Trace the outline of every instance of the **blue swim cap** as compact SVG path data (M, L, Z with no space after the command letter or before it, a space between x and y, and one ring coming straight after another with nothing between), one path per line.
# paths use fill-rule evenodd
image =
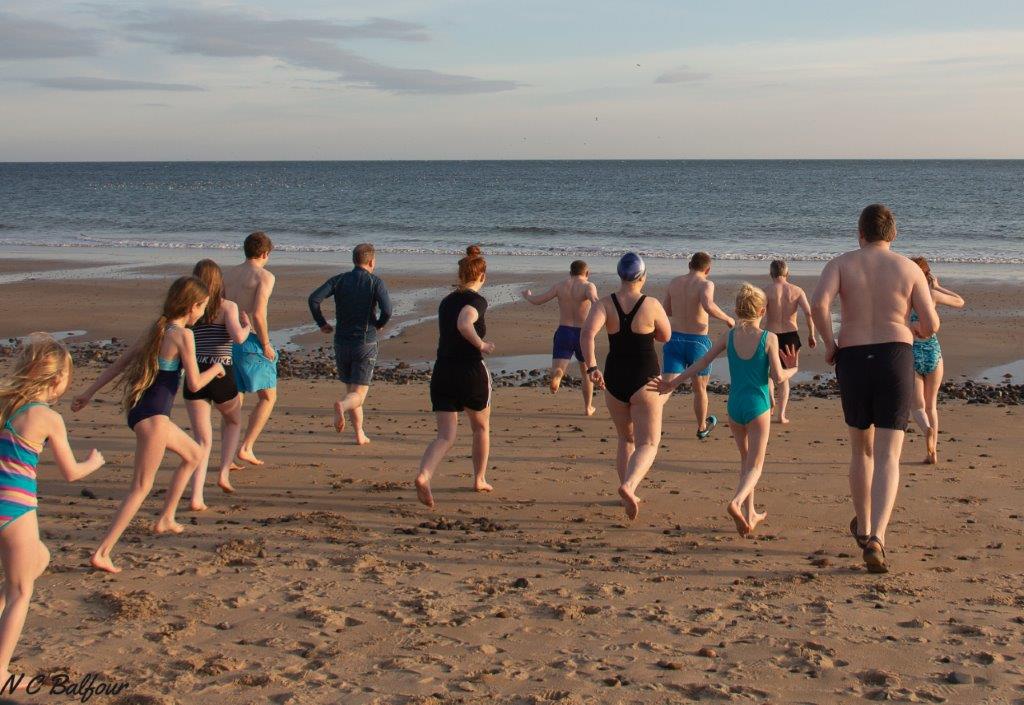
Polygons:
M644 260L637 254L632 252L628 252L620 258L617 267L617 272L620 278L624 281L636 281L642 277L646 271L646 266Z

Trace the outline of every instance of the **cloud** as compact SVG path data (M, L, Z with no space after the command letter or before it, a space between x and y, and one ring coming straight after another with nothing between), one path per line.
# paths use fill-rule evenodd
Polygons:
M0 59L37 59L91 56L98 54L99 45L91 31L71 28L51 22L24 18L8 12L0 12Z
M155 91L188 92L206 90L200 86L188 84L168 83L89 77L57 77L49 78L29 79L36 86L65 90L88 91Z
M684 66L663 73L656 78L654 82L658 84L692 83L702 81L710 78L711 74L706 72L691 71L688 67Z
M345 24L318 20L273 20L239 12L223 12L196 9L192 10L174 10L133 16L126 25L137 40L165 44L175 53L222 57L273 57L290 65L327 71L336 74L339 80L349 85L397 93L446 94L465 94L499 92L517 88L521 84L506 80L488 80L466 75L444 73L427 69L411 69L388 66L362 56L339 46L337 42L359 39L383 39L410 42L424 42L430 39L425 27L414 23L378 18L358 23Z

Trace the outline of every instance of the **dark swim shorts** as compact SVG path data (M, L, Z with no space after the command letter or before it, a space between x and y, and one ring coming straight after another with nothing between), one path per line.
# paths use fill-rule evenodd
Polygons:
M793 332L776 333L780 354L786 347L791 346L797 350L800 350L802 346L802 342L797 331L791 331ZM783 369L787 369L787 365L783 361L782 365Z
M906 429L914 393L914 363L912 345L904 343L893 342L840 348L837 353L835 366L845 419L848 426L864 430L872 426L902 431Z
M367 386L371 383L378 354L378 347L376 342L367 344L350 344L340 343L335 341L335 354L339 380L347 384Z
M583 357L580 342L581 328L564 325L560 325L557 329L553 337L553 344L552 359L559 360L568 360L575 356L576 361L583 362Z

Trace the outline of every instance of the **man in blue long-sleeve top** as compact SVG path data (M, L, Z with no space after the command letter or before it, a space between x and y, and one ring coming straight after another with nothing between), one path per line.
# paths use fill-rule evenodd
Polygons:
M363 430L363 405L371 382L378 353L378 331L384 327L393 313L387 289L383 281L373 273L375 266L375 251L373 245L364 242L353 249L354 269L332 277L309 296L309 308L316 323L324 333L334 333L334 344L339 379L346 384L347 394L335 404L335 428L340 434L344 429L346 412L352 422L358 444L363 445L371 442ZM331 326L323 316L320 305L329 296L334 296L337 325Z

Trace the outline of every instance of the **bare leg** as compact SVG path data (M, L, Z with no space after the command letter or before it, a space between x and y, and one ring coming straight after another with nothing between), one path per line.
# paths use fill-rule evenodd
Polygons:
M186 400L186 407L194 437L201 450L201 458L192 478L191 488L190 507L192 511L203 511L208 508L204 500L204 489L212 446L212 437L213 433L210 404L204 400Z
M168 427L166 433L166 448L181 457L181 463L173 475L166 496L164 507L154 526L155 534L184 532L184 527L176 521L175 515L177 506L190 478L197 468L202 452L200 446L183 431L165 416Z
M437 430L437 437L427 447L421 459L419 470L415 483L418 498L420 502L429 507L434 507L434 502L430 487L430 481L438 466L452 446L456 439L458 424L458 412L436 412Z
M569 363L569 359L553 359L549 375L549 390L554 394L559 390L562 380L566 372Z
M914 379L914 401L912 407L912 417L925 440L926 444L926 456L922 462L928 464L930 460L930 420L927 411L927 405L925 391L925 378L915 372Z
M770 433L770 412L765 412L744 427L747 449L741 470L740 482L735 495L729 505L729 514L735 518L737 514L744 519L749 534L766 517L766 513L757 513L753 501L754 489L761 475ZM740 529L738 520L736 528ZM747 513L743 514L745 508Z
M886 532L899 487L900 468L899 468L904 432L890 429L875 429L874 448L874 463L871 487L871 534L878 537L884 546Z
M693 401L693 405L698 431L702 431L706 430L709 404L707 390L707 385L711 376L696 376L691 383L694 397Z
M849 483L853 502L857 518L857 533L862 536L872 535L872 482L874 463L874 427L864 430L848 427L849 436L851 444L851 458L849 470Z
M934 464L938 463L937 450L937 444L939 428L938 407L938 394L943 380L944 368L943 360L940 358L935 370L926 376L923 381L925 405L929 426L927 440L927 463Z
M6 526L0 534L0 558L4 574L2 615L0 615L0 686L4 685L10 675L9 669L16 645L21 635L34 589L34 582L44 571L49 562L49 552L39 539L38 520L36 511L30 511Z
M585 364L581 362L579 366L581 375L582 385L581 384L584 404L584 408L586 416L591 416L597 411L593 405L593 400L594 386L588 374L586 374L586 368Z
M167 416L154 416L141 421L135 425L136 443L135 463L133 479L128 493L120 505L109 529L91 558L92 567L112 573L118 573L122 570L113 565L110 555L113 548L140 508L145 499L151 491L154 479L165 452L168 426L173 425Z
M257 391L258 401L250 415L248 425L237 455L240 460L256 465L261 465L265 463L254 455L254 445L269 419L277 398L276 387Z
M777 396L778 400L777 407L777 422L781 424L787 424L790 422L786 414L790 393L790 383L788 379L781 382L777 385Z
M371 442L363 431L363 406L369 389L368 385L347 384L347 395L335 406L337 420L339 407L342 414L347 413L352 423L357 445L365 445Z
M626 475L619 489L620 496L624 500L627 517L631 520L635 519L639 510L639 503L635 494L636 489L649 470L655 459L661 438L663 409L665 397L655 392L643 388L632 395L630 402L630 412L634 423L635 448L629 460L626 470Z
M472 442L472 454L474 473L474 489L478 492L489 492L494 489L486 480L486 473L489 456L489 430L490 406L481 411L466 410L466 414L469 420L473 435Z
M617 445L616 468L619 486L625 481L629 460L635 450L634 427L629 404L620 401L610 394L605 394L606 405L608 409L617 433Z
M236 467L232 461L238 446L241 433L241 395L234 399L218 405L218 410L221 414L221 449L218 485L225 493L233 493L234 489L230 482L230 471Z

